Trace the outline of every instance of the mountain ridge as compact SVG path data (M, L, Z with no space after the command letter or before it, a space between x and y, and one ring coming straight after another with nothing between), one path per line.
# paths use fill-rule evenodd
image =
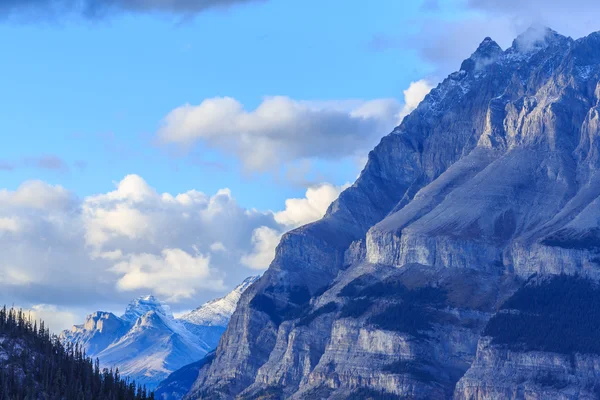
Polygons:
M600 185L599 178L600 33L574 40L546 28L527 30L504 52L487 37L471 57L426 96L422 103L371 151L361 176L329 208L323 219L285 234L276 250L276 257L261 279L243 294L211 364L203 367L188 399L250 399L266 397L297 399L310 397L340 399L359 389L390 396L430 399L519 397L518 392L559 400L578 389L582 398L594 398L593 389L574 377L587 373L596 376L598 369L587 364L588 369L562 377L569 383L562 388L548 388L544 380L524 372L535 362L539 373L551 369L553 352L538 354L535 361L520 352L502 353L483 336L488 322L533 274L578 276L599 280ZM476 373L482 366L512 380L498 381L493 373ZM460 381L463 376L486 377L486 381ZM514 357L516 370L505 357ZM569 300L557 297L557 305Z
M250 277L223 298L216 299L179 318L175 318L167 305L152 295L138 297L129 303L124 314L119 317L112 313L99 311L89 315L84 324L76 325L69 331L63 331L60 336L62 342L66 344L79 344L85 350L87 355L99 359L103 366L118 367L123 376L132 378L149 389L153 389L171 373L186 365L202 359L207 353L215 348L227 324L241 293L249 287L258 277ZM197 313L200 309L202 318L193 318Z

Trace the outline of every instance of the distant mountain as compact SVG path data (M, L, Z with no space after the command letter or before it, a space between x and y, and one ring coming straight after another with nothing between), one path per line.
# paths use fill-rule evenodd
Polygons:
M124 314L120 318L124 321L134 324L140 317L145 315L149 312L154 311L163 315L171 316L171 310L168 306L150 294L149 296L140 297L129 303Z
M225 296L208 302L194 310L180 317L179 321L203 343L208 350L213 350L224 332L242 294L248 287L258 279L258 275L246 279L231 292Z
M600 162L600 31L576 40L547 29L529 29L505 49L487 37L464 63L427 95L421 104L372 150L358 179L331 205L323 219L284 234L270 268L242 296L210 364L204 367L186 400L268 399L453 399L468 400L517 399L600 399Z
M196 326L214 326L223 327L227 325L231 316L235 310L237 304L243 292L260 277L254 276L246 279L231 292L225 296L208 302L194 310L180 317L181 320L188 324Z
M69 331L62 332L60 338L63 343L80 344L89 356L99 358L102 366L111 367L118 367L122 375L133 379L152 390L171 373L186 365L202 359L207 353L215 348L228 323L242 292L259 277L250 277L224 297L211 301L180 318L174 318L168 306L153 296L146 296L135 299L128 305L124 314L118 317L112 313L104 312L96 312L88 316L84 324L75 326Z

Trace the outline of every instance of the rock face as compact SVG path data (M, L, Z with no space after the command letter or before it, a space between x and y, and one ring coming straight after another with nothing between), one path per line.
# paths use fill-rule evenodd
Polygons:
M593 378L597 376L599 351L587 346L532 348L530 338L515 333L511 342L502 342L503 332L488 327L502 315L512 315L508 309L499 312L531 276L577 275L591 282L600 279L600 143L600 32L575 41L548 29L540 33L530 31L517 38L506 51L487 37L472 56L425 98L424 102L370 153L368 163L356 182L333 203L323 219L284 235L268 272L242 296L211 363L203 367L188 399L413 398L417 399L594 398ZM553 315L546 314L534 331L541 335ZM547 385L557 379L567 385ZM526 332L532 326L518 325Z
M574 276L562 275L551 277L536 275L504 303L499 311L489 321L478 346L476 358L467 372L458 383L455 390L455 399L537 398L542 399L600 399L600 343L598 339L598 328L600 320L600 288L596 282Z
M155 398L159 400L181 400L190 390L198 376L200 369L206 364L211 362L214 356L214 352L213 351L200 360L185 366L172 373L164 380L160 383L154 392Z
M122 316L118 317L111 313L97 312L88 316L84 324L75 326L69 331L65 331L60 335L63 343L79 343L90 357L98 357L102 366L119 368L122 376L130 378L152 390L170 374L184 366L202 359L209 352L215 348L241 295L259 277L251 277L246 280L225 297L211 301L180 318L174 318L168 306L152 296L141 297L131 302Z

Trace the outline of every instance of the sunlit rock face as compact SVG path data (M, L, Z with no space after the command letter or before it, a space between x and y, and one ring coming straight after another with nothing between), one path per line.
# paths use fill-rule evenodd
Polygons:
M597 357L591 348L572 348L565 354L552 347L537 349L494 341L486 330L506 301L510 300L533 274L540 277L564 274L594 281L600 277L600 181L599 168L600 32L576 41L549 30L524 33L505 51L487 37L471 57L434 89L408 117L369 154L369 161L354 185L343 192L322 220L285 234L267 273L243 295L210 365L204 366L188 399L320 398L355 398L478 399L498 398L563 399L589 398L595 390L589 377L597 376ZM569 384L549 386L541 373L550 369ZM513 340L518 344L524 339L517 334Z

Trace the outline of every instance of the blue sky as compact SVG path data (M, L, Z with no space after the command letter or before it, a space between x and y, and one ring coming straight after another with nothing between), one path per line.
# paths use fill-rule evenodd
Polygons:
M0 47L9 61L0 65L5 136L0 151L0 159L15 163L25 157L56 156L68 163L69 172L23 168L0 172L5 186L13 190L24 180L36 178L63 185L81 196L110 190L114 182L131 173L140 174L160 191L176 193L194 188L210 193L228 186L242 205L250 207L281 209L284 199L302 194L304 188L264 174L244 173L234 158L209 149L196 149L191 157L174 156L153 143L153 135L165 114L184 103L198 104L204 99L219 96L232 96L250 109L255 108L264 96L283 95L302 100L321 100L398 98L411 82L423 78L431 69L419 61L414 51L374 51L369 44L372 37L383 32L382 26L391 26L390 33L408 32L420 5L378 0L367 5L361 1L341 2L272 1L201 13L189 21L177 16L129 14L93 21L72 17L63 20L22 23L11 22L0 25ZM356 164L342 162L342 166L322 165L320 170L336 185L353 179L358 172ZM256 185L269 190L270 196L255 190Z
M424 0L420 1L375 0L367 2L355 0L164 0L113 0L113 9L104 9L100 0L0 0L0 117L0 248L4 248L0 269L0 302L31 308L49 320L54 329L66 328L94 310L122 311L130 298L151 293L170 303L175 312L185 311L227 292L248 276L261 273L268 267L282 233L320 218L346 185L352 183L364 165L368 151L409 113L436 83L459 66L487 35L505 47L531 24L544 24L575 38L596 30L600 4L589 0L505 0ZM101 13L92 15L72 6L78 3Z

